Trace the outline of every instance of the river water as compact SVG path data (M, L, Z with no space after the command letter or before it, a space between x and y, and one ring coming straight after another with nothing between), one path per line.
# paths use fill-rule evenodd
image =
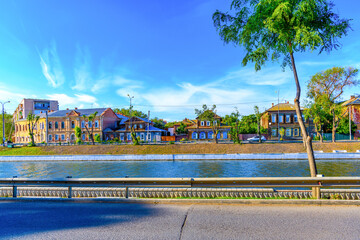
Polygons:
M126 176L131 177L282 177L309 176L308 160L206 160L200 161L196 161L105 161L43 162L0 162L0 178L10 178L14 176L32 178L62 178L68 176L75 178L92 178L97 177L101 178L105 177L109 178L124 177ZM360 160L317 160L318 172L327 176L360 176Z

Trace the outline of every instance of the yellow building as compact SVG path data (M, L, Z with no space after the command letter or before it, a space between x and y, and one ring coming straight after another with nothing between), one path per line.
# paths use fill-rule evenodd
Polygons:
M103 139L103 131L107 128L115 130L118 126L119 119L115 113L109 108L78 109L76 108L72 110L63 110L51 112L48 113L48 124L46 124L46 114L44 113L36 114L40 117L34 129L34 139L36 143L46 142L46 135L49 143L75 143L76 140L75 135L75 128L76 126L80 127L82 132L81 139L84 142L92 141L86 128L87 126L91 133L91 128L93 128L94 137L99 134L101 139ZM29 124L26 119L15 121L15 126L14 143L29 143L31 140L29 134ZM98 113L92 122L87 121L87 117L96 112Z

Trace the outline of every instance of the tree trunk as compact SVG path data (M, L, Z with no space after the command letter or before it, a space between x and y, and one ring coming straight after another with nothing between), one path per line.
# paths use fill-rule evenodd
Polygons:
M333 123L332 130L332 141L333 143L336 142L336 128L337 130L336 126L335 111L334 109L333 112L333 120L332 125Z
M294 103L298 119L298 122L305 142L306 150L307 152L311 177L316 177L317 173L317 168L316 166L314 154L312 146L312 140L310 136L308 136L302 116L300 106L300 98L301 90L300 86L296 69L294 57L292 52L290 52L293 73L294 75L297 92L296 93L296 98L294 99Z
M260 129L260 125L258 121L257 133L258 132L259 139L259 143L263 142L262 141L261 138Z

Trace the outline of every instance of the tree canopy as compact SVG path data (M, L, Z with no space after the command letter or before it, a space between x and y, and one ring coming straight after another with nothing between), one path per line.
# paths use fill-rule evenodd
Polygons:
M234 0L231 4L230 8L234 14L224 13L217 10L213 15L213 21L216 28L218 29L220 36L225 43L231 43L244 46L246 50L246 54L241 64L245 65L249 62L255 62L255 70L260 70L267 60L275 61L282 57L284 67L290 63L290 53L319 50L320 54L323 51L330 51L334 48L337 49L340 45L337 39L348 33L350 19L342 19L333 11L334 3L323 0Z
M120 108L116 108L112 110L114 111L114 112L118 114L122 114L126 116L130 116L130 108L124 108L118 109ZM134 116L140 117L143 118L147 118L147 114L146 114L142 112L143 111L135 110L131 108L131 115Z

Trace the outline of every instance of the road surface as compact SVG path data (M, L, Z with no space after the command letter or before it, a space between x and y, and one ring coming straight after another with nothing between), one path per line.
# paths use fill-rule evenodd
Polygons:
M199 205L163 204L103 203L95 202L89 203L49 201L30 202L16 201L0 201L0 239L137 239L360 239L360 208L355 206L306 206L274 205Z

